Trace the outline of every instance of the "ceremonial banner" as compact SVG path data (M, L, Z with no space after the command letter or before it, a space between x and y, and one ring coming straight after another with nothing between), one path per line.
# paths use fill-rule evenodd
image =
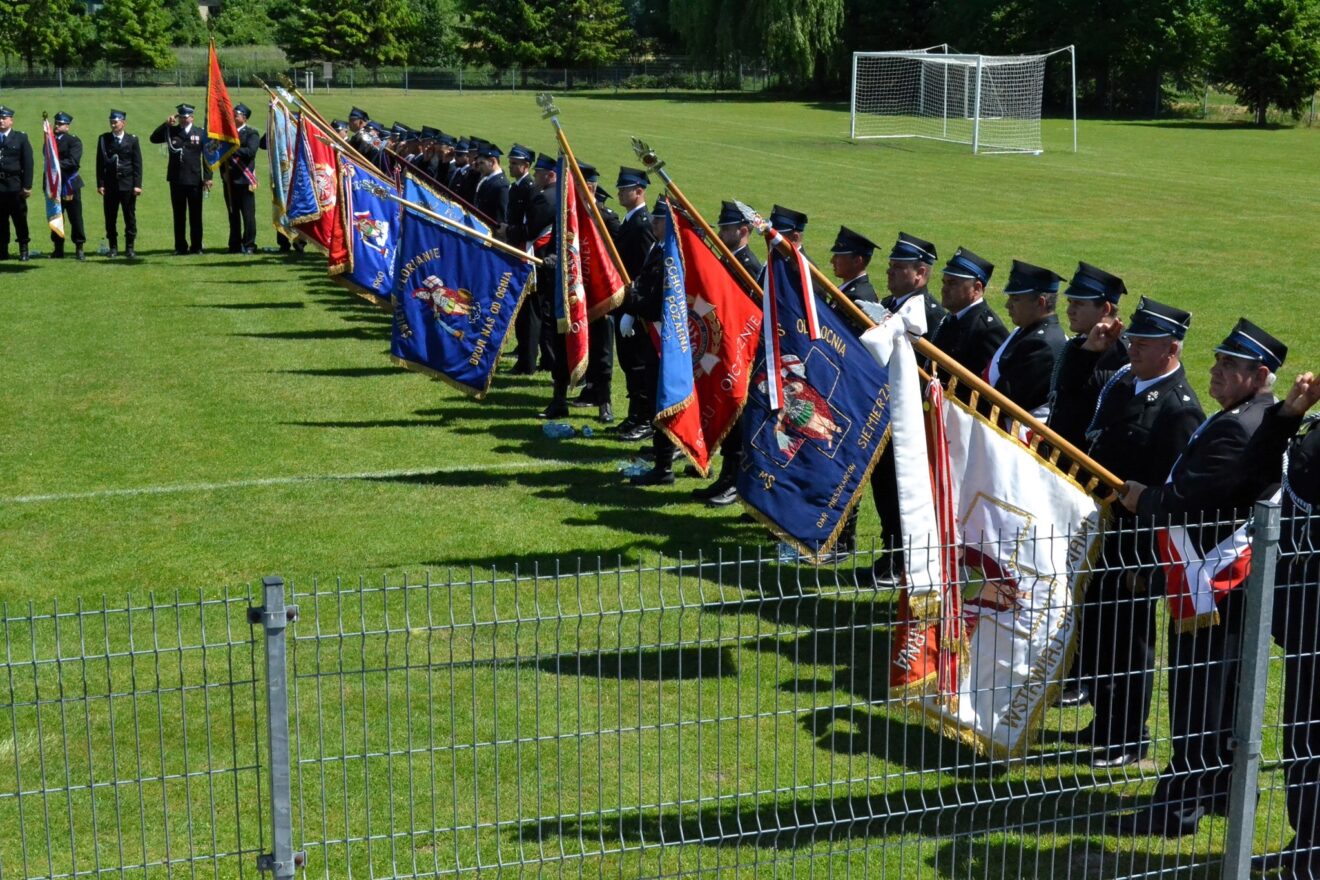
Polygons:
M555 275L554 311L559 333L564 334L568 378L570 386L582 378L586 369L589 341L586 293L583 282L583 267L580 246L579 202L577 196L575 175L569 173L567 158L561 152L558 164L557 208L558 266Z
M532 264L434 220L410 211L404 212L396 260L396 281L392 295L394 306L391 350L395 363L438 377L480 400L487 393L507 335L517 311L530 288L533 276Z
M298 124L293 165L286 209L290 225L327 253L328 271L333 276L347 270L349 259L337 175L337 158L328 136L306 114L302 114Z
M709 469L709 452L702 434L696 396L691 340L689 336L689 312L683 260L674 216L671 211L666 224L667 231L663 243L663 288L660 320L657 327L659 362L655 425L672 439L677 447L706 475Z
M400 227L401 209L394 184L382 177L372 169L345 155L340 155L340 175L344 208L348 221L348 241L349 263L347 271L337 279L374 303L388 308L394 280L394 263Z
M403 173L403 195L406 200L419 205L434 213L463 224L485 235L492 235L490 228L457 202L441 193L409 171ZM425 215L407 208L408 215L425 218Z
M868 483L870 472L885 444L889 426L889 378L887 370L873 359L840 316L825 307L818 310L819 337L813 340L808 324L807 298L816 294L802 288L802 275L790 261L772 250L767 269L767 329L758 348L743 415L744 459L737 481L738 495L750 512L811 561L820 561L832 548L850 512Z
M1099 541L1101 514L1099 504L1073 480L1038 457L1021 442L966 408L960 400L947 398L943 400L943 449L931 448L932 455L947 456L943 479L955 513L952 540L957 552L961 597L924 592L925 601L907 615L896 635L891 682L931 683L924 693L908 691L934 727L990 756L1002 758L1022 755L1038 733L1040 719L1066 671L1076 640L1077 609ZM939 533L912 534L905 519L905 547L936 557L949 539ZM953 654L958 657L953 687L935 687L939 669ZM928 472L899 466L898 480L930 482ZM931 653L931 639L937 641L939 654Z
M702 241L691 220L677 209L672 215L665 246L665 306L660 340L665 343L665 332L678 339L677 324L685 323L687 360L677 357L664 360L668 350L662 347L660 393L658 400L682 401L681 389L690 386L693 404L678 409L671 417L664 414L671 405L658 402L657 428L664 430L705 475L709 472L711 450L718 447L741 412L747 396L751 365L756 353L762 321L761 309L747 297L732 275ZM670 270L671 263L678 266L678 271Z
M220 68L214 42L210 43L206 118L205 125L207 139L204 149L204 159L213 171L238 149L239 138L231 101Z
M61 238L65 238L63 217L62 198L64 189L58 151L58 147L50 120L43 115L43 153L44 163L43 188L46 204L46 211L50 230Z
M279 100L272 98L269 105L268 122L266 132L266 138L270 172L273 218L276 232L288 239L295 239L296 233L289 224L285 209L291 179L296 139L296 125L290 113Z
M599 227L595 224L592 209L588 202L595 199L589 190L577 188L575 175L568 173L573 178L576 197L571 203L570 210L576 213L577 244L580 257L581 277L586 299L587 321L591 322L612 311L622 302L624 295L624 284L619 269L613 261Z

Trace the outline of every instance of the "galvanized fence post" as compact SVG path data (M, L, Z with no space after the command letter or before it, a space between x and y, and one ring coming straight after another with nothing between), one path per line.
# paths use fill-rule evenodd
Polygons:
M276 880L291 879L304 860L303 853L295 853L293 847L288 681L286 657L286 627L297 618L297 605L285 605L283 578L274 576L263 578L264 604L260 607L249 608L249 624L262 626L265 632L266 688L268 735L267 773L270 785L271 839L271 852L258 857L257 866L260 871L269 871Z
M1251 528L1251 571L1247 581L1240 659L1239 688L1233 726L1233 757L1228 824L1222 874L1224 878L1245 878L1249 876L1257 802L1256 793L1262 749L1262 724L1266 709L1266 696L1275 574L1280 536L1280 505L1275 502L1259 502L1255 505Z

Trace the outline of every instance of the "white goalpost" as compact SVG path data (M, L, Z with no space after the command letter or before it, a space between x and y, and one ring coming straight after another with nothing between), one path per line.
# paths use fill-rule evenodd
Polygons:
M1041 114L1045 65L1049 58L1066 52L1070 63L1074 153L1077 149L1076 79L1074 46L1034 55L998 56L950 53L947 44L920 50L853 53L850 138L855 139L912 137L933 139L971 145L973 153L1042 153Z

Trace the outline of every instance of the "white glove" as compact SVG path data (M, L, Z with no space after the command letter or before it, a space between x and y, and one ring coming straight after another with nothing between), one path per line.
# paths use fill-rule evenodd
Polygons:
M622 337L629 338L633 336L635 331L635 319L633 315L629 314L624 314L620 320L619 327L619 332Z

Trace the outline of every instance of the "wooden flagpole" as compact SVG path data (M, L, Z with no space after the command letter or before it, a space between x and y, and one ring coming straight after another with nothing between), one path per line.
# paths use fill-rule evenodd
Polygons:
M759 299L762 295L762 290L759 284L730 250L691 202L685 196L664 168L664 163L646 143L634 137L632 141L634 151L647 170L657 172L664 182L669 192L689 216L699 225L705 236L709 246L713 247L746 291Z
M624 285L628 285L632 280L623 264L614 242L605 224L597 203L590 193L587 183L560 123L558 116L559 110L548 93L541 93L536 99L543 112L543 118L548 118L554 126L558 142L567 159L578 188L587 204L597 229L616 268Z
M469 236L480 240L490 246L537 266L542 264L542 260L490 235L482 233L457 221L432 211L424 206L394 194L386 192L382 194L387 198Z

